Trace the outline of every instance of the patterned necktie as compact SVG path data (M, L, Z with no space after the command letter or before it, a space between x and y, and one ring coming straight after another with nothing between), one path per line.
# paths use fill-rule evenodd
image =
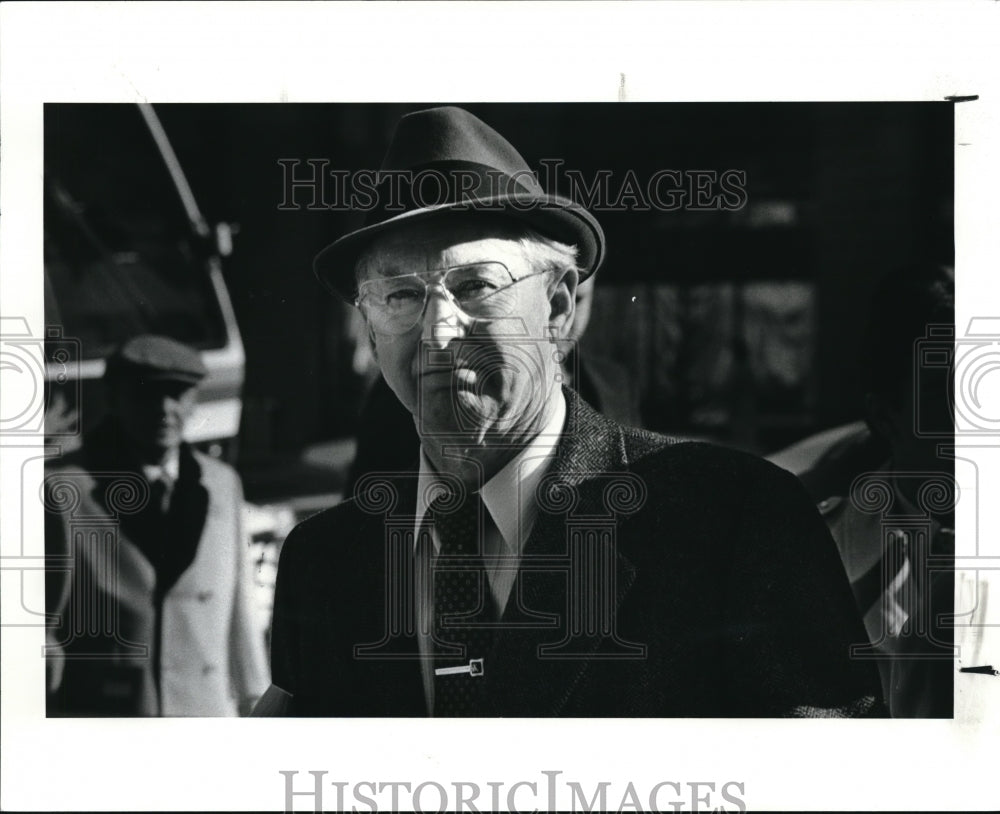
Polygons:
M433 521L440 545L434 568L434 634L439 645L457 645L463 648L461 654L435 657L434 699L434 716L439 717L475 716L479 713L478 694L482 679L473 672L450 672L443 675L438 672L441 668L468 668L472 659L485 659L492 643L493 632L491 628L474 627L469 624L494 623L498 617L481 555L480 519L482 503L478 494L468 496L455 510L448 511L449 497L438 498L430 505L428 514Z

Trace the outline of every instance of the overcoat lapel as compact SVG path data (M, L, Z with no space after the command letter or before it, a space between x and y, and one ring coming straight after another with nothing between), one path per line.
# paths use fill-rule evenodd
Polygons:
M374 715L393 717L423 716L427 714L424 696L415 625L414 593L409 581L412 577L412 535L416 503L416 475L389 475L382 485L390 485L382 496L393 496L388 509L380 513L365 510L365 497L357 501L362 517L349 549L357 565L344 571L353 586L348 594L354 607L344 609L352 616L358 608L365 608L361 633L351 645L351 655L359 678L358 683L371 698ZM378 492L369 491L370 501L379 501ZM375 575L375 580L365 581L360 575ZM395 614L408 614L409 624ZM406 609L394 603L408 603Z
M159 603L181 576L194 562L208 516L210 499L201 468L187 444L180 447L179 476L174 487L169 513L165 516L150 502L134 512L119 515L111 507L108 490L117 481L116 474L144 478L142 468L116 424L108 419L89 434L83 447L89 470L95 475L92 497L96 504L104 507L109 515L117 517L121 534L119 541L122 556L138 557L144 560L155 574L155 602Z

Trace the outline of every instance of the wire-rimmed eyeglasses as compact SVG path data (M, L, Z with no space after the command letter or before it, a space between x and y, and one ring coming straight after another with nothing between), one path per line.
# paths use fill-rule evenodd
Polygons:
M387 334L404 334L420 323L426 305L429 289L433 286L439 287L450 302L470 318L489 320L510 316L516 305L516 294L512 289L513 284L547 272L537 271L515 279L505 265L498 261L485 261L440 269L366 280L360 284L355 305L361 308L375 332Z

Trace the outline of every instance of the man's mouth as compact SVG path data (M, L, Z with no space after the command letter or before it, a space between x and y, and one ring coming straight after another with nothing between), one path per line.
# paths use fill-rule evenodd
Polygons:
M478 374L474 370L467 368L459 368L454 371L453 380L457 386L471 389L475 387L478 382L479 378Z
M425 386L442 387L454 386L459 388L470 389L475 387L479 377L476 371L469 368L461 367L457 368L443 368L426 371L420 374L421 383Z

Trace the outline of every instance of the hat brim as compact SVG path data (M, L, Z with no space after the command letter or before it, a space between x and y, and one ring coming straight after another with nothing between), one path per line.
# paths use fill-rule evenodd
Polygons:
M355 265L359 255L375 237L398 226L415 222L448 212L478 212L500 214L524 222L546 236L558 241L575 245L578 250L577 260L581 282L597 271L604 259L605 243L603 231L595 218L583 207L569 199L558 196L516 195L501 195L411 210L348 233L321 250L314 259L313 270L318 280L329 290L351 303L356 297Z

